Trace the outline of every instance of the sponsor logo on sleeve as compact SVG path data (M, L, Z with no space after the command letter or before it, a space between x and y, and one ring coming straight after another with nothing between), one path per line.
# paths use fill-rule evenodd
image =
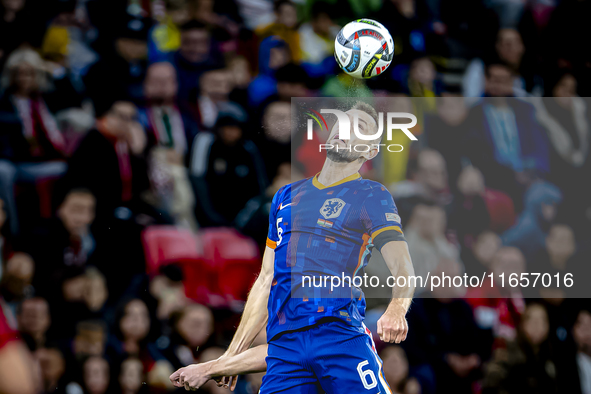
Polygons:
M392 213L385 213L386 219L388 221L392 221L394 222L401 223L401 219L399 215Z

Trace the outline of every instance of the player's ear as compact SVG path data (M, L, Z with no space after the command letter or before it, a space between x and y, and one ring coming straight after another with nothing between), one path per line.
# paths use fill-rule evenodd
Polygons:
M371 160L377 156L379 152L378 148L374 145L370 145L371 149L367 152L362 155L362 156L366 158L366 160Z

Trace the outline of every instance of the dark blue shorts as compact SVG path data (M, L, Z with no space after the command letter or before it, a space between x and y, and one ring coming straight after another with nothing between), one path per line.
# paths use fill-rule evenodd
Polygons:
M260 394L284 393L295 394L339 393L372 394L393 394L382 373L382 361L377 354L370 331L365 327L353 327L340 322L330 322L299 331L284 333L279 337L270 341L268 345L267 372L263 379Z

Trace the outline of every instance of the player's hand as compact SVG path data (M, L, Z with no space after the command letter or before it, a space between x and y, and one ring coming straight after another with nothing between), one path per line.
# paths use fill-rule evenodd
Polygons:
M386 311L378 321L377 324L377 333L382 341L388 343L399 343L405 340L408 332L408 325L405 317L406 313L406 309L400 305L393 303L391 303Z
M234 391L236 387L238 379L237 375L233 376L225 376L218 380L216 382L219 388L220 387L228 388L232 391Z
M178 370L171 375L170 374L170 379L173 385L180 388L183 387L188 391L195 391L205 384L211 377L209 373L209 366L207 362L202 364L193 364Z

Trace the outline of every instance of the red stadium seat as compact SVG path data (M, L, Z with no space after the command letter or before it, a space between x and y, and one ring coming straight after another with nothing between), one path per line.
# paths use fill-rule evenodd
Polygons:
M146 267L148 275L156 275L161 266L173 263L181 265L183 271L186 296L200 303L209 305L216 304L215 299L220 297L214 296L219 292L216 281L217 275L203 256L202 240L200 236L193 233L189 230L179 229L174 226L150 226L142 234L142 240L144 247L146 259Z
M243 235L231 228L213 228L203 230L204 258L210 261L211 265L217 273L217 282L220 293L224 298L227 306L234 308L239 307L246 297L260 270L261 260L256 242L250 238Z
M174 263L182 265L183 269L186 295L198 302L214 307L228 307L235 309L241 307L260 269L261 260L256 243L250 238L243 236L234 229L228 228L216 228L204 229L197 235L188 230L179 229L173 226L152 226L143 231L142 237L146 258L146 268L149 275L156 275L160 267L164 265Z
M198 262L202 260L202 249L198 237L189 230L179 229L174 226L151 226L144 230L142 234L142 240L145 252L147 274L152 275L157 274L160 266L173 263Z

